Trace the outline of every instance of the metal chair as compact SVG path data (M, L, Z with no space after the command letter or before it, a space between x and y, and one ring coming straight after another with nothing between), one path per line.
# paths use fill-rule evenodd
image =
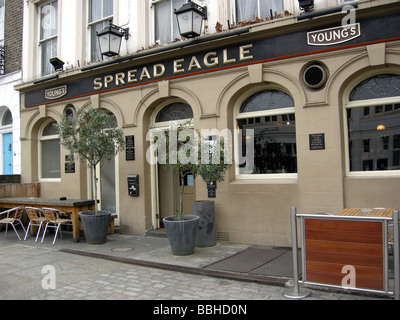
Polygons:
M46 218L44 217L43 212L41 209L33 207L25 207L25 210L30 221L27 228L24 239L24 241L26 240L29 230L31 226L39 226L36 237L35 242L37 242L41 229L42 225L47 222Z
M0 217L2 215L6 215L6 218L4 218L0 220L0 224L5 224L6 226L6 230L5 235L7 239L8 227L10 225L11 225L16 233L19 240L21 241L21 239L15 227L15 226L20 225L24 231L24 233L26 232L22 222L21 220L22 216L25 211L24 207L20 206L12 209L10 209L0 213Z
M43 243L46 232L48 227L56 229L53 241L54 246L55 242L58 232L60 231L60 235L62 239L62 233L60 227L62 225L67 224L71 224L72 226L72 219L70 219L60 218L60 214L61 215L67 216L68 214L62 211L56 209L48 208L42 208L42 210L47 222L46 225L42 238L41 243Z

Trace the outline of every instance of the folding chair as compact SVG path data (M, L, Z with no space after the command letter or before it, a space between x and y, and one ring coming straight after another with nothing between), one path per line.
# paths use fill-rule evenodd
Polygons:
M11 225L16 233L19 240L21 241L21 239L15 227L19 224L22 228L24 230L24 234L26 232L21 220L23 214L25 210L23 206L19 207L18 207L11 209L5 211L0 213L0 217L2 215L6 215L6 218L4 218L0 220L0 224L5 224L6 226L6 230L5 235L7 239L8 228L8 225Z
M41 209L32 207L25 207L25 210L30 221L27 228L24 239L24 242L26 239L31 226L39 226L36 237L35 242L37 242L41 229L42 225L47 221L43 214L43 212Z
M72 219L69 219L59 218L60 215L66 215L68 214L64 212L56 209L48 208L42 208L43 213L46 219L46 225L42 238L41 243L43 243L46 232L48 227L56 229L53 241L53 246L55 243L56 238L59 230L60 231L60 235L62 239L62 233L60 227L61 225L66 224L71 224L72 226Z

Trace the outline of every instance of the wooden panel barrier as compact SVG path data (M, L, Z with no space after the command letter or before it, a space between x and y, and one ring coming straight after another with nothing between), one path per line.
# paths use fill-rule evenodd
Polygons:
M343 278L348 274L342 272L342 268L347 265L354 266L356 273L356 288L384 290L383 241L383 223L380 221L353 221L305 218L304 223L304 227L306 263L306 280L309 282L315 282L341 286Z

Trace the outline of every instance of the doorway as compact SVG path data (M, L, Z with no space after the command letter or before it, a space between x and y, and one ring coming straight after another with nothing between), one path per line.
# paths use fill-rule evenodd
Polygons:
M3 134L3 142L2 140L3 146L3 174L6 175L12 175L13 173L13 134L11 133L5 133L7 134Z
M181 183L178 173L173 172L169 164L157 164L158 178L158 188L159 228L163 228L163 218L174 215L179 206ZM193 176L187 175L184 180L183 208L183 212L187 215L192 213L192 202L195 201L196 193L194 180Z
M152 225L153 229L163 228L163 224L162 219L168 216L174 215L177 208L179 208L180 184L180 180L177 173L173 174L169 164L159 164L156 160L156 155L151 153L151 181ZM193 119L193 111L190 105L178 98L173 98L166 102L160 104L153 113L150 121L153 127L158 130L167 131L172 127L176 127ZM195 198L195 185L193 177L185 177L184 197L184 214L191 214L192 210L192 202Z
M115 167L115 157L110 158L112 159L107 160L103 160L100 164L99 180L100 182L100 206L101 210L106 210L116 214L116 190Z

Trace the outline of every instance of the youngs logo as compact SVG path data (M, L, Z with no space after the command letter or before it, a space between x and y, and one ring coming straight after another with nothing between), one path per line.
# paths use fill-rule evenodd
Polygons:
M333 45L349 41L358 37L361 36L361 31L359 23L351 25L337 27L316 31L308 33L308 45L322 46Z
M46 90L45 93L45 98L49 100L52 100L60 98L67 94L67 86L65 85L63 86Z
M320 30L309 32L307 34L307 39L308 45L317 46L325 46L334 45L350 41L360 36L361 36L361 28L359 23L356 23L356 12L354 7L350 5L347 5L342 8L342 13L346 14L342 21L341 26Z

